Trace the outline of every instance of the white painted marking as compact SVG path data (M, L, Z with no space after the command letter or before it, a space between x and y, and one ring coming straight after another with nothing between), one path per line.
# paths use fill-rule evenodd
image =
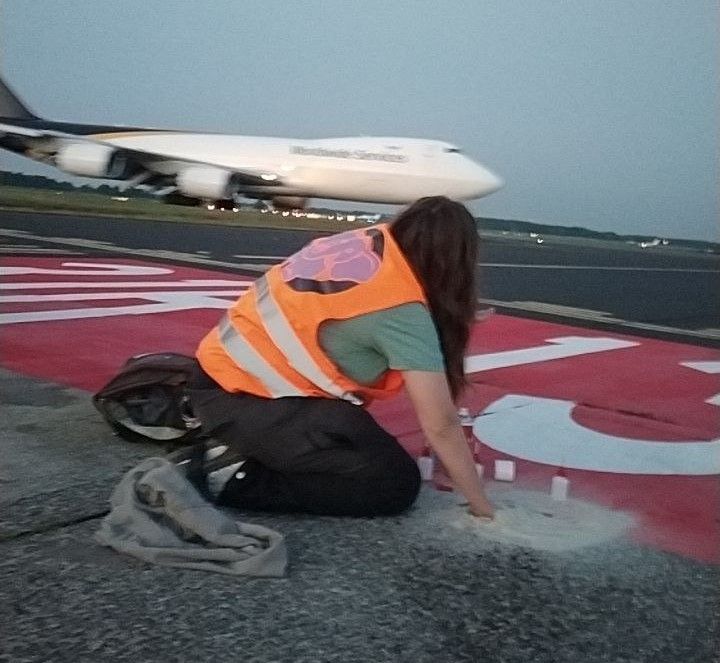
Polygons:
M70 262L64 262L61 269L44 268L29 266L0 266L0 275L28 275L32 274L51 275L103 276L138 276L167 275L173 273L172 269L147 266L142 266L98 263Z
M687 362L680 362L680 365L696 370L709 374L715 374L720 373L720 361L691 361Z
M680 362L681 365L699 371L709 374L716 374L720 373L720 361L692 361L688 362ZM720 393L719 393L705 400L706 403L714 405L720 406Z
M6 290L71 289L90 290L102 288L112 290L108 292L69 292L57 294L13 294L0 296L0 304L97 301L110 300L145 300L151 303L121 306L14 312L0 314L0 325L9 324L107 317L122 315L137 315L203 308L226 309L233 299L242 294L252 282L248 280L206 279L187 279L178 281L146 281L60 282L2 283L0 287ZM5 268L7 272L17 274L108 276L130 276L165 275L174 273L174 269L119 264L62 262L63 269L49 269L24 266ZM211 290L167 290L173 288L215 288ZM142 287L154 290L135 290Z
M106 282L52 282L0 283L0 290L63 289L124 288L177 287L225 287L229 286L248 287L254 281L246 280L200 279L186 279L179 281L128 281Z
M122 315L140 315L162 313L194 309L227 309L231 301L220 298L226 293L202 292L159 292L144 293L145 298L156 303L124 306L60 310L21 312L16 313L0 314L0 325L7 324L107 317ZM123 295L120 293L111 293L112 296ZM232 292L228 296L233 297L237 294ZM133 293L133 298L137 298L137 293Z
M214 460L225 453L229 447L225 445L220 445L210 449L205 452L205 460L208 461Z
M233 254L233 258L248 259L276 260L280 261L284 260L289 256L267 255L243 254Z
M91 249L96 249L106 252L112 252L124 255L131 253L135 257L147 256L153 258L162 258L216 267L242 268L251 271L263 272L267 269L268 265L256 264L252 265L216 260L199 256L195 254L153 249L145 249L117 246L106 242L79 238L55 237L36 235L23 231L4 229L0 228L0 236L40 241L46 243L80 247Z
M640 345L640 343L611 338L570 336L547 339L552 345L478 355L470 355L465 358L465 369L466 373L472 373L565 358L599 352L628 348Z
M144 299L152 301L157 294L169 295L205 295L215 297L237 297L245 291L244 289L232 289L234 290L214 291L166 291L162 290L127 292L107 292L73 293L30 295L0 295L0 304L7 303L29 303L44 302L77 301L121 300L130 299Z
M235 268L258 273L264 273L278 263L263 263L259 262L257 263L232 263L232 266Z
M572 419L574 402L511 394L503 397L488 407L475 421L473 429L476 436L489 447L518 458L553 466L612 473L672 475L709 475L720 474L720 440L674 442L641 440L611 436L581 426Z

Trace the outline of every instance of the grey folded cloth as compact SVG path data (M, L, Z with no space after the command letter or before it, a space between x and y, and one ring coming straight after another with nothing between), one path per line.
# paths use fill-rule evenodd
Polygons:
M95 537L98 542L145 561L170 566L213 571L230 575L276 577L283 576L288 562L284 538L281 534L265 527L239 522L206 501L175 465L162 458L148 458L127 473L111 494L111 511L103 520Z

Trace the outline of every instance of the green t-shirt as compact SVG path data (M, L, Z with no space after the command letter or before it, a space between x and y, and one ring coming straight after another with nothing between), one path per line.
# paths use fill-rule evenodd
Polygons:
M326 321L319 329L320 346L346 375L361 384L371 385L388 369L444 372L444 362L436 329L428 309L420 303L410 303L343 321Z

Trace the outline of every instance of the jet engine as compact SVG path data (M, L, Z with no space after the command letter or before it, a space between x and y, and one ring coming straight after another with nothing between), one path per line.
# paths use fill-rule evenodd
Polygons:
M276 196L272 198L273 208L280 210L304 209L307 203L307 198L296 196Z
M128 179L137 173L139 169L126 155L110 146L89 142L79 142L66 145L60 148L55 157L55 163L57 167L66 172L77 175L88 177L96 177L108 179Z
M187 196L211 200L215 200L232 198L235 188L235 183L233 179L233 173L224 169L210 166L190 166L179 172L176 178L176 184L180 192Z

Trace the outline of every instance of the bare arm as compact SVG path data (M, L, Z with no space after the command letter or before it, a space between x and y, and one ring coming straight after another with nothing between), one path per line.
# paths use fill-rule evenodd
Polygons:
M493 517L495 510L486 497L482 483L475 470L474 463L455 409L445 375L441 373L422 371L404 371L403 375L406 388L428 442L442 462L455 486L467 499L471 514L481 517Z

